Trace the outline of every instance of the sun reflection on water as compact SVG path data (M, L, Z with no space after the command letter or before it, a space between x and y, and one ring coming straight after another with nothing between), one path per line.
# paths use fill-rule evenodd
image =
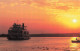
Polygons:
M78 43L72 43L72 40L76 40L77 37L72 37L71 40L70 47L76 47L74 48L78 47Z
M78 44L76 43L72 43L71 42L70 47L78 47Z
M77 37L72 37L71 40L76 40Z
M72 43L72 40L76 40L77 37L71 37L70 40L70 44L68 49L65 50L67 51L67 50L71 51L75 51L79 50L79 44L77 43Z

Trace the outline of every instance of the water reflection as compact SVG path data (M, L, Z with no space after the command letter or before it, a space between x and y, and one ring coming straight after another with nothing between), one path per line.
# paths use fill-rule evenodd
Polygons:
M72 40L76 40L77 37L71 37L70 41L71 39L70 47L74 47L74 48L78 47L79 44L77 43L72 43Z
M71 37L70 41L71 40L76 40L77 37Z
M72 43L71 40L76 40L76 37L33 37L29 40L19 41L9 41L5 38L0 38L0 43L3 43L1 44L0 45L0 51L28 51L26 50L31 51L80 51L80 43ZM5 42L6 42L6 43L5 44Z
M71 41L69 49L71 51L78 51L79 49L79 44L77 43L72 43Z
M80 49L80 45L79 47L80 43L72 43L72 40L76 40L76 37L71 37L70 42L71 40L69 48L65 50L68 51L66 50L73 51L79 51Z
M71 42L70 47L74 47L74 48L78 47L78 44L76 43L72 43Z

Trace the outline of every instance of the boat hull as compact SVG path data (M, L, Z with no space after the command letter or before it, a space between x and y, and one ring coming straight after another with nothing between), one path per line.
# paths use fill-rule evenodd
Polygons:
M72 41L72 43L80 43L80 41Z
M7 39L10 40L29 40L31 38L29 36L25 37L14 37L8 36Z
M9 38L9 37L6 39L11 40L29 40L30 38L29 37L25 38Z

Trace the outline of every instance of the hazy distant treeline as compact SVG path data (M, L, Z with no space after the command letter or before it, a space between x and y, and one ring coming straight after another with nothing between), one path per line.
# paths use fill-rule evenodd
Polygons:
M68 33L64 34L30 34L31 37L79 37L80 35L80 33ZM7 34L0 34L0 37L7 37L9 35Z
M34 37L79 37L80 35L79 33L69 33L67 34L32 34L29 36Z

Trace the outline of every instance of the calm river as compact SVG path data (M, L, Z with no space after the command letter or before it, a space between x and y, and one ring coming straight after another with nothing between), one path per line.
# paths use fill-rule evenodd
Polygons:
M7 40L7 38L1 37L0 40L0 51L80 51L80 43L72 43L71 40L75 40L75 37L31 37L31 39L29 40L13 41Z

